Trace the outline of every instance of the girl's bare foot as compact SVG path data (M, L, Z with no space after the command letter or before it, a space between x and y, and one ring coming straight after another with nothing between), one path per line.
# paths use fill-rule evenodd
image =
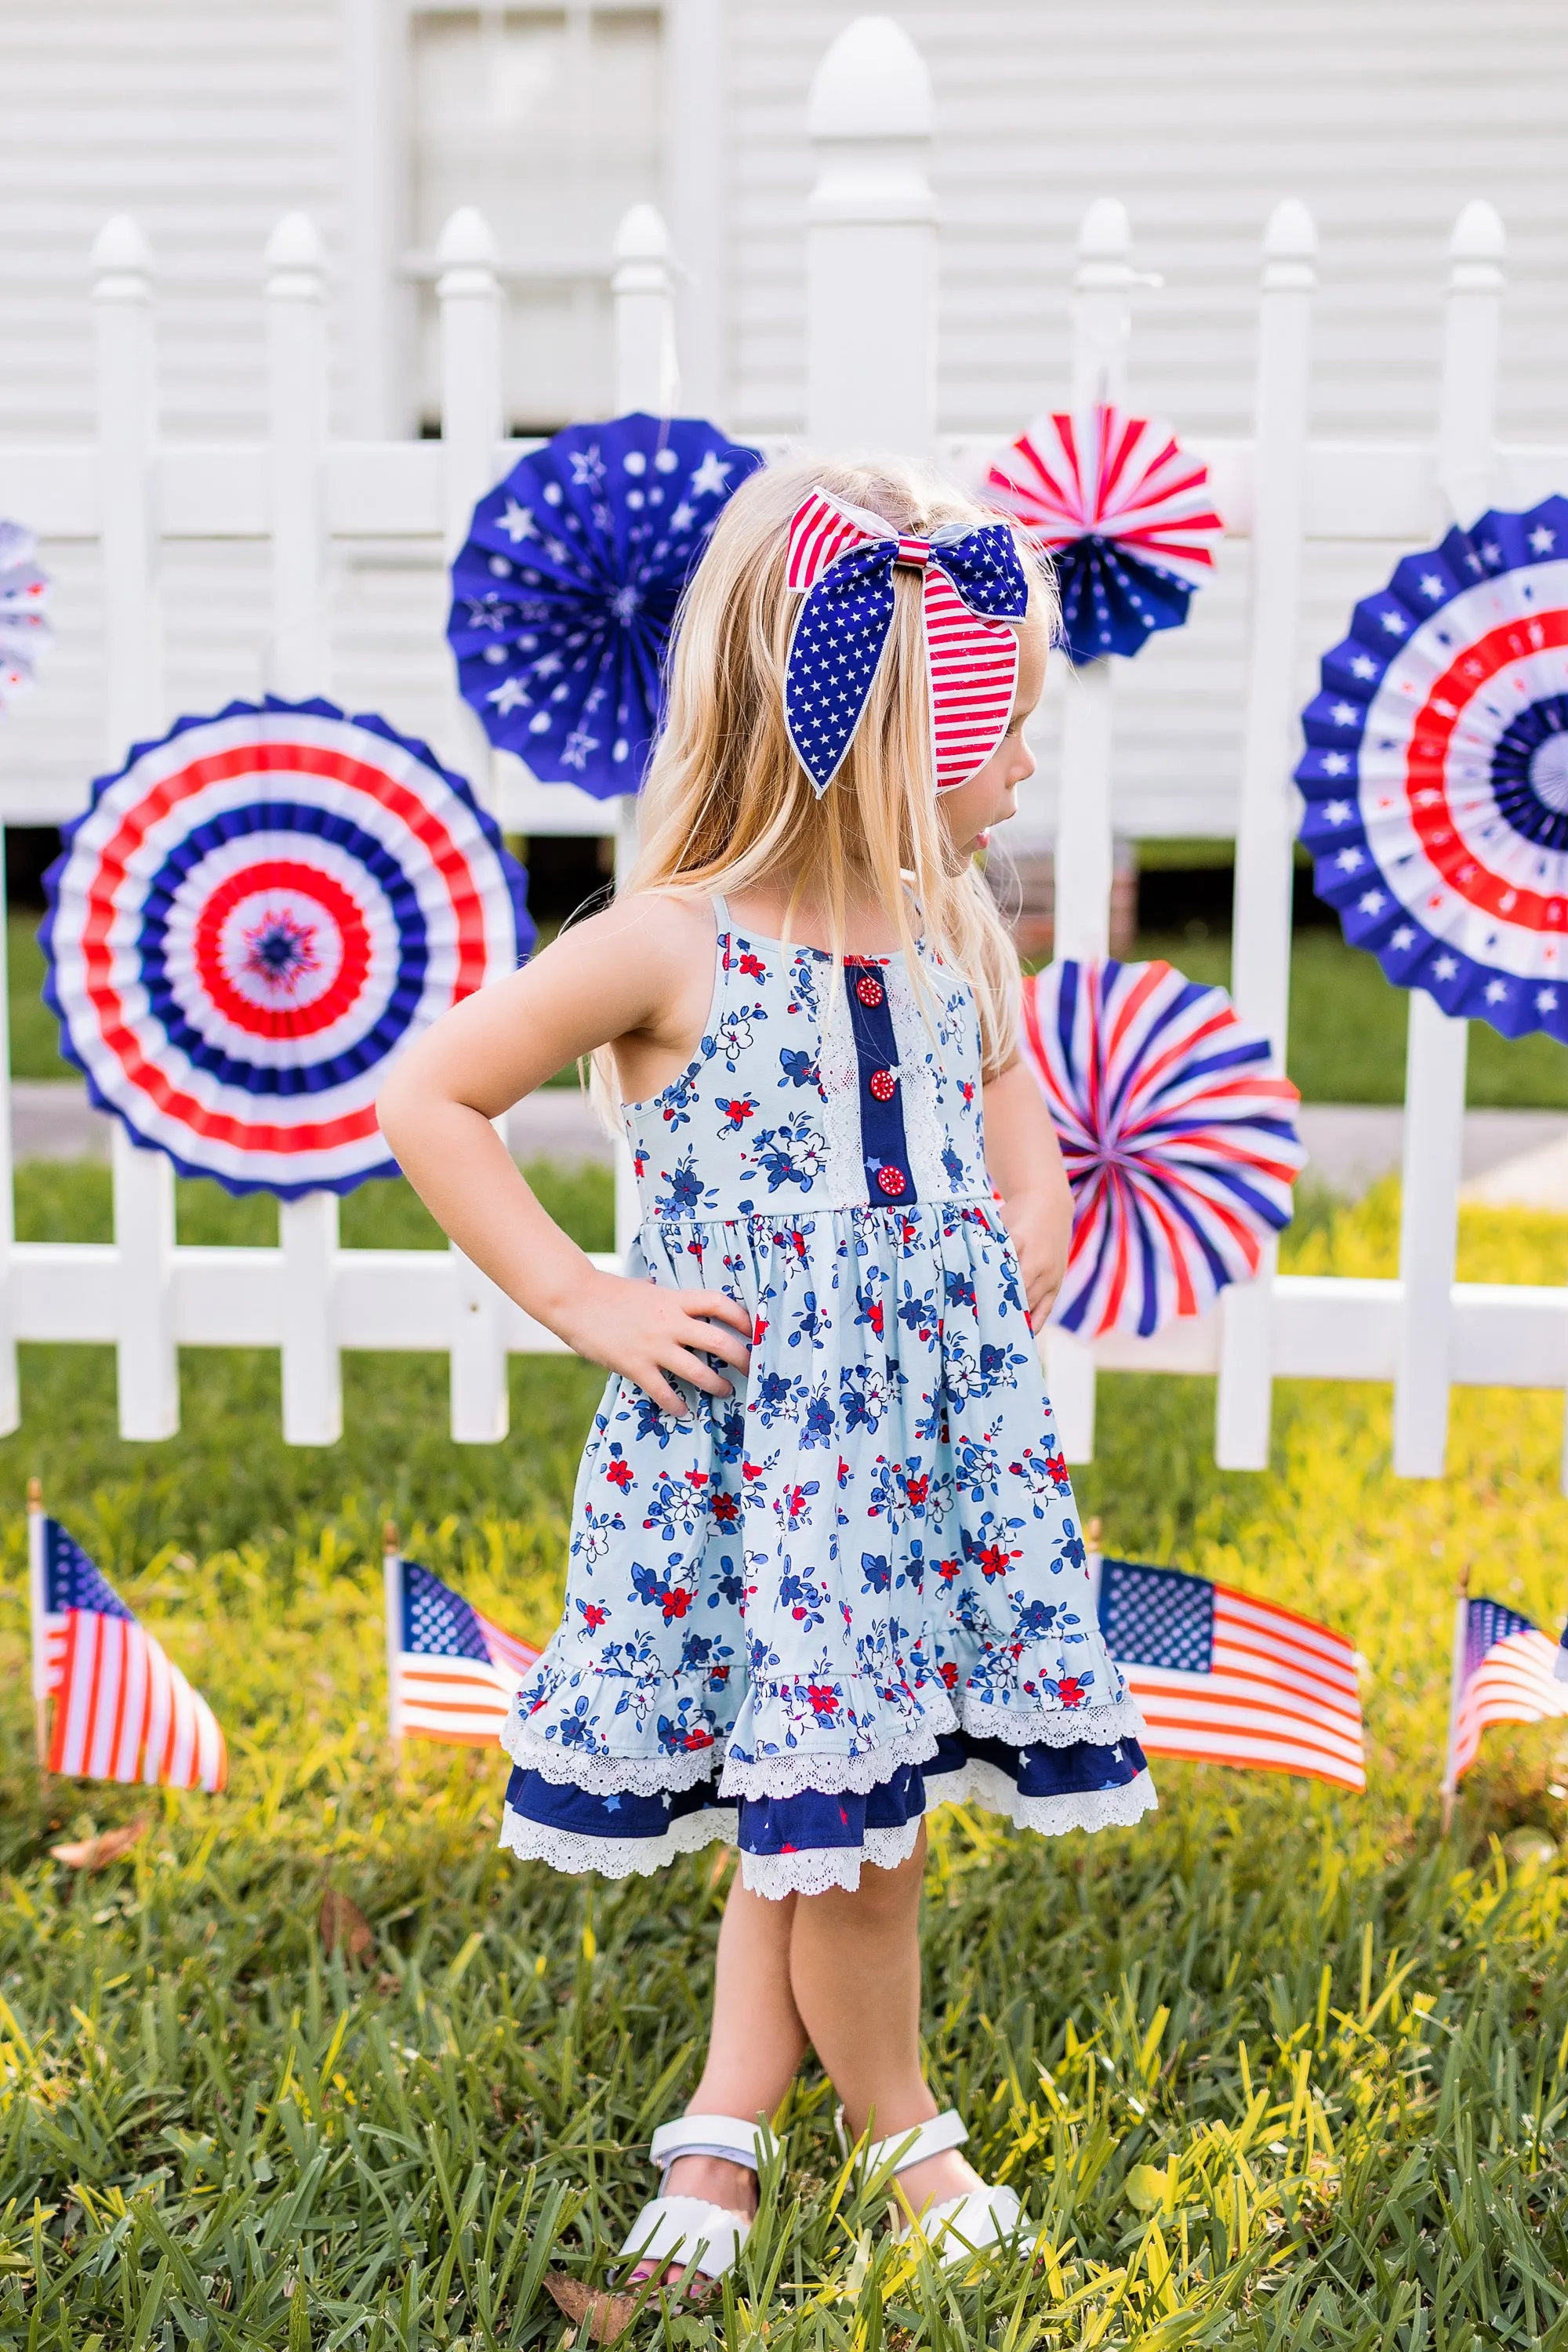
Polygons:
M959 2149L948 2149L931 2156L901 2171L889 2187L917 2221L927 2208L986 2186Z

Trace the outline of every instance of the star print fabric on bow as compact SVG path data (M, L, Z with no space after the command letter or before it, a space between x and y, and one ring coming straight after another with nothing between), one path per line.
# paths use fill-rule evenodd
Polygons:
M1010 719L1018 670L1017 625L1026 616L1029 585L1011 532L1005 523L986 524L961 536L931 541L892 533L882 518L848 505L819 487L804 500L791 521L786 585L805 596L792 636L785 677L785 719L792 743L819 796L827 789L846 758L888 644L895 608L893 573L899 564L921 573L937 788L944 791L967 782L996 751Z

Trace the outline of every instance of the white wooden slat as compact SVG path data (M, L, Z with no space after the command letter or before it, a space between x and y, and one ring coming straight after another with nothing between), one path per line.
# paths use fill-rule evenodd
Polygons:
M1316 227L1304 207L1290 200L1278 207L1267 229L1260 313L1247 661L1233 927L1232 995L1240 1020L1270 1041L1274 1072L1285 1069L1290 959L1294 815L1291 784L1294 658L1299 629L1304 543L1310 304L1315 288ZM1216 1397L1215 1460L1220 1468L1265 1469L1268 1464L1271 1418L1271 1322L1279 1246L1269 1238L1254 1280L1226 1288L1219 1303L1223 1342Z
M1445 1470L1454 1339L1449 1301L1456 1260L1466 1087L1468 1024L1449 1019L1423 990L1410 992L1406 1061L1400 1259L1403 1313L1395 1384L1394 1464L1397 1475L1440 1478ZM1504 241L1502 225L1490 206L1475 201L1460 215L1451 243L1438 432L1438 477L1451 513L1460 524L1471 524L1487 505L1495 479L1495 425Z
M444 551L449 560L467 539L474 506L498 478L502 445L501 289L494 268L495 245L488 225L475 210L463 207L448 218L440 239L442 271L437 289L440 317L442 407L442 515ZM509 1399L500 1293L452 1244L447 1251L454 1303L450 1320L449 1407L451 1435L458 1443L495 1443L508 1432ZM458 695L455 672L448 670L447 716L441 735L483 805L494 809L497 795L493 762L482 723Z
M123 215L107 224L95 247L101 557L105 593L105 713L108 759L117 764L131 741L155 732L162 721L162 659L153 466L156 427L156 394L148 249L138 227ZM112 1166L115 1240L120 1253L116 1339L119 1428L122 1438L157 1440L174 1433L179 1421L178 1370L172 1315L172 1255L174 1239L174 1174L167 1158L135 1148L118 1120L113 1130Z

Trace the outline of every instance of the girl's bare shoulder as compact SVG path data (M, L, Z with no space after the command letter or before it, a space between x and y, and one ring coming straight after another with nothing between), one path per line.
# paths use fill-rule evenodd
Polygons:
M622 950L631 947L658 955L685 953L696 943L710 950L716 936L712 900L697 893L661 890L633 893L615 899L597 913L574 924L560 936L574 942Z

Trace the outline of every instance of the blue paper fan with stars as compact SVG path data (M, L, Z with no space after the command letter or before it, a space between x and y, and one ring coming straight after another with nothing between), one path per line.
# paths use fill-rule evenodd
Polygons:
M1556 496L1524 513L1493 512L1397 564L1387 588L1355 606L1350 635L1322 657L1321 691L1303 713L1308 749L1295 772L1307 803L1300 836L1313 856L1316 892L1338 911L1347 941L1373 952L1394 984L1426 989L1448 1014L1481 1018L1510 1037L1542 1029L1568 1042L1568 501Z
M573 783L601 799L639 788L663 710L662 667L678 602L729 496L763 459L699 418L661 419L635 413L600 425L568 426L519 463L501 485L480 500L452 572L453 600L447 631L464 693L496 746L519 755L541 781Z

